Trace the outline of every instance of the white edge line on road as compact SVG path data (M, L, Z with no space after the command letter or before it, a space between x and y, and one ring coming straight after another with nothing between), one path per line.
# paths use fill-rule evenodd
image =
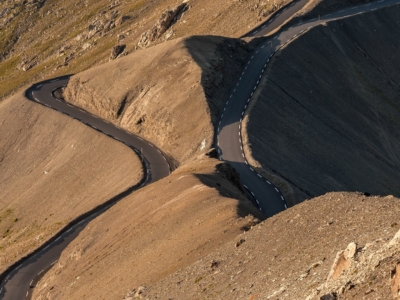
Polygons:
M256 198L255 202L256 201L258 205L260 204L258 200Z
M284 198L285 197L281 196L281 199L284 200Z
M275 189L278 193L280 191L275 187Z
M245 185L242 185L247 189L249 188Z
M256 175L261 178L263 177L259 174Z
M255 196L253 192L249 192L254 196Z
M287 209L287 205L285 204L284 203L285 209Z
M250 170L254 172L254 169L251 167L250 166Z
M267 183L271 185L271 182L267 180L266 181Z

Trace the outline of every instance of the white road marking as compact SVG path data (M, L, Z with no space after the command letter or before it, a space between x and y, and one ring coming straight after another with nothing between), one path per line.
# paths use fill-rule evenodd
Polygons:
M256 90L257 86L256 87L255 85L254 90Z
M221 118L223 118L224 114L223 115L222 113Z
M242 73L242 77L244 74L244 70Z
M258 30L253 33L254 34L258 33L258 32Z
M284 200L283 196L281 196L281 199Z
M266 181L267 183L271 185L271 181L270 183L267 179Z
M32 286L33 280L33 278L30 283L30 286Z
M61 237L62 236L58 237L55 241L58 241Z
M219 121L219 126L221 123L221 121Z
M263 24L262 29L266 27L268 25L264 25Z
M254 58L254 54L251 58L252 60Z
M284 203L285 209L287 209L287 205L285 204Z
M42 87L42 85L44 84L41 84L36 87L38 88Z
M29 291L26 292L26 297L28 297Z
M250 170L254 172L254 169L251 167L250 166Z
M247 107L247 103L244 108L245 110ZM240 128L239 127L239 129L240 129Z
M242 152L242 156L244 159L244 154Z
M277 17L281 14L279 13L275 16Z
M231 94L229 98L232 98L232 96Z
M278 36L275 36L274 39L277 39Z
M228 100L226 103L226 107L229 103L229 102Z
M245 163L248 164L247 160L245 160Z
M275 189L278 193L280 191L275 187Z
M150 143L148 144L152 147L155 147Z
M67 106L72 107L74 107L70 104L67 104Z
M57 261L58 260L54 261L51 265L52 267Z
M256 52L256 55L259 51L258 49Z
M237 86L239 86L239 83L237 83Z
M157 150L161 155L161 152L158 148Z
M245 185L242 185L247 189L249 188Z
M250 97L247 101L248 104L250 100Z
M254 196L255 196L253 192L250 193Z
M236 88L235 88L233 92L236 92Z
M258 85L260 81L258 79L257 84Z
M39 272L38 275L39 275L45 271L43 270Z
M260 204L258 200L256 198L255 202L256 200L257 204Z
M252 91L251 96L253 96L254 92L253 93Z
M38 102L40 102L40 100L35 97L33 98Z
M242 117L244 114L244 110L242 113Z
M261 178L263 177L259 174L256 175Z
M226 108L225 106L223 111L227 110L226 109Z

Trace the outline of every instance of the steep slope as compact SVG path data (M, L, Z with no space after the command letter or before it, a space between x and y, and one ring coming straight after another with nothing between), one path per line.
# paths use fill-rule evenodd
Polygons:
M215 126L219 117L233 81L242 69L250 48L248 44L239 40L213 36L195 36L189 38L173 40L132 54L114 61L93 68L72 77L64 93L66 100L145 138L151 141L182 163L208 151L213 142Z
M245 230L259 222L253 215L262 218L258 210L247 201L240 190L233 182L237 181L237 176L234 170L227 165L207 158L180 168L169 176L130 195L88 225L63 253L58 263L41 280L34 292L34 299L119 299L132 287L155 282L191 263L232 239Z
M141 163L132 150L121 144L68 117L42 106L26 100L22 94L16 95L0 103L0 191L0 272L15 261L41 245L73 219L139 182L143 175Z
M248 146L247 153L248 157L253 156L255 165L260 166L289 183L293 191L290 204L297 203L307 198L323 194L330 191L359 191L382 195L389 194L400 195L399 183L400 155L400 132L398 124L400 113L398 102L400 95L398 67L400 63L397 55L400 48L399 38L399 6L389 8L330 23L311 30L282 50L273 60L246 117L247 121Z

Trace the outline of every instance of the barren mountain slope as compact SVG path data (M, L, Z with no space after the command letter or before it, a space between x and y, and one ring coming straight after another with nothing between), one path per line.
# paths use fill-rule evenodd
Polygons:
M297 39L275 56L246 117L248 124L246 128L249 139L248 157L252 156L268 171L288 181L294 190L292 205L310 197L320 195L330 191L359 191L382 195L389 194L400 195L399 181L400 177L400 108L399 103L400 95L398 67L400 63L398 54L400 47L399 32L399 21L400 7L396 6L317 27Z
M119 59L87 70L72 77L64 93L66 100L146 138L171 155L181 163L209 150L213 142L215 126L227 97L227 93L241 70L249 51L249 45L240 40L211 36L195 36L189 38L173 40L147 49L141 50Z
M41 280L34 292L34 299L120 299L132 288L143 284L154 283L168 275L188 265L234 238L240 233L259 222L252 215L262 218L257 209L246 201L242 193L233 183L238 180L235 171L227 165L216 160L203 159L195 163L181 167L169 176L130 195L90 223L66 249L58 262Z
M173 274L155 284L150 282L145 284L147 289L142 293L143 299L250 299L254 300L269 299L281 299L335 300L335 297L320 298L335 291L340 299L393 299L391 288L395 277L397 281L400 275L394 271L400 259L400 238L391 246L386 244L399 230L400 199L391 196L383 197L369 197L353 193L329 193L323 196L299 204L259 224L209 255L204 256L192 265ZM357 251L354 257L349 259L350 267L335 280L325 282L338 252L345 249L350 242L357 243ZM396 287L400 289L398 280ZM307 298L310 294L315 296Z
M40 0L34 1L12 0L0 1L0 99L28 83L55 76L79 72L97 64L108 61L113 46L126 45L125 53L134 51L145 32L156 30L157 34L150 44L154 44L170 39L197 34L211 34L238 37L271 13L291 0L277 0L272 3L258 0L238 1L214 0L193 0L188 2L185 9L171 19L168 10L172 10L182 3L182 1L170 0L156 0L152 1L136 0ZM157 30L156 22L164 20L161 27Z
M20 93L0 103L0 263L0 272L15 261L41 245L73 219L100 204L138 182L142 177L142 166L135 153L124 145L109 138L70 118L45 107L29 101Z

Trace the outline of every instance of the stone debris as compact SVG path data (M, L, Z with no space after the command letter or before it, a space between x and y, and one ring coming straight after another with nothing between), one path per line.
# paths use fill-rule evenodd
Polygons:
M137 44L138 48L144 48L149 47L150 43L161 37L170 27L178 21L189 8L188 3L183 3L169 10L164 11L160 18L151 29L145 32L141 35L140 39ZM166 35L165 39L169 39L173 35L173 31L171 29Z

